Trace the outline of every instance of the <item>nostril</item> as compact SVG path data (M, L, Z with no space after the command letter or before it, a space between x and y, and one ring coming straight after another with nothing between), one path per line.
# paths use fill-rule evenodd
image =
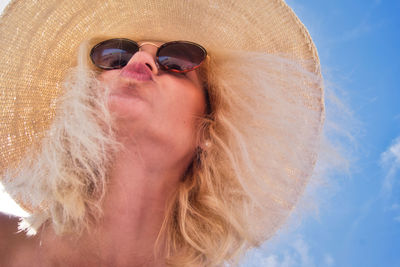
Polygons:
M153 71L153 67L148 63L145 63L146 66L152 71Z

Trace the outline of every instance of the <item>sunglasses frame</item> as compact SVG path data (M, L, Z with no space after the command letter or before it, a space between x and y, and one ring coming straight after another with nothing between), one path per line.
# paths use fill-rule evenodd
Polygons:
M162 70L167 71L178 73L184 73L192 71L200 67L208 56L206 49L200 45L196 43L182 40L166 42L159 46L153 43L149 42L145 42L140 45L136 42L132 40L125 38L111 38L113 39L108 39L98 43L91 49L90 54L90 58L93 64L97 67L101 69L106 70L121 69L127 65L116 67L104 67L98 64L96 64L93 58L93 55L96 48L102 45L106 42L111 41L122 41L131 43L137 46L137 50L132 56L136 53L140 51L140 48L144 45L149 44L153 45L157 47L157 53L156 51L155 61L158 68ZM204 56L200 63L192 68L184 70L180 70L169 68L161 63L159 60L159 54L161 50L169 45L174 44L178 44L176 43L183 44L188 44L193 45L200 49L204 54Z

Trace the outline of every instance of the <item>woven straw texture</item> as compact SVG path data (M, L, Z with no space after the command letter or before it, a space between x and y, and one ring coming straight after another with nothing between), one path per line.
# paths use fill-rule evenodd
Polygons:
M172 0L166 1L150 0L17 0L10 3L0 19L0 149L0 176L6 168L15 167L30 147L39 143L49 127L55 115L57 98L62 92L62 82L67 70L76 64L78 46L85 39L101 35L125 37L135 40L189 40L200 44L210 51L215 48L225 48L278 54L309 63L304 65L308 70L319 74L319 61L316 49L306 29L289 7L282 0L220 1L211 0L191 1ZM302 95L310 108L321 111L321 120L316 123L316 131L320 131L323 115L322 88L315 88L321 92L319 98Z

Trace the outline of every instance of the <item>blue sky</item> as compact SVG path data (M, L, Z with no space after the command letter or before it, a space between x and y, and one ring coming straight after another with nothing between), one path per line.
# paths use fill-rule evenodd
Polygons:
M286 226L271 240L257 250L251 252L241 266L290 267L358 266L367 267L400 267L400 87L400 33L400 1L396 0L334 0L289 0L287 1L310 31L318 49L329 96L333 92L344 105L340 106L328 103L327 110L328 122L336 122L351 136L338 138L344 149L344 155L350 164L346 171L332 175L322 182L317 180L311 188ZM0 0L0 9L4 6L5 0ZM2 199L5 197L0 195L0 210Z
M351 138L339 138L346 149L344 155L350 162L348 171L328 177L328 184L318 186L309 194L319 209L309 210L301 216L301 222L297 224L299 215L295 215L287 226L278 236L248 257L242 266L291 267L300 266L309 267L329 266L396 267L400 266L400 90L400 15L400 1L370 0L330 0L287 0L288 4L292 7L309 30L318 48L328 93L333 91L347 108L340 119L330 104L327 108L328 121L336 121L351 134Z

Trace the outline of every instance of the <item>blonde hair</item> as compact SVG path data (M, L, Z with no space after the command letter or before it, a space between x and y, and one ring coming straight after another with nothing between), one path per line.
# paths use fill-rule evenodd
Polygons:
M270 237L286 219L303 191L316 159L315 151L322 118L322 103L320 75L306 70L307 62L296 62L282 56L254 52L209 50L210 57L201 70L209 96L211 112L204 117L199 130L202 139L210 144L199 152L167 207L168 212L159 235L164 237L167 253L167 264L171 266L218 266L225 262L235 265L246 250L259 244ZM78 65L65 82L66 93L60 103L60 113L44 141L41 150L24 161L21 169L8 175L13 184L12 191L16 197L24 197L25 202L41 208L34 211L26 227L36 229L45 221L50 219L57 233L81 232L101 215L101 201L106 189L108 165L118 147L111 128L112 120L106 108L105 92L98 97L93 91L97 88L102 88L87 64L87 43L82 45Z
M88 70L80 60L79 66L71 70L64 83L65 94L57 101L57 116L39 147L33 147L19 164L18 168L7 170L4 176L4 186L6 191L21 203L25 204L25 208L32 214L28 217L22 219L19 228L26 231L30 235L34 235L44 222L50 220L57 234L70 233L81 233L85 228L90 230L90 225L102 216L101 202L106 192L107 175L114 153L119 146L114 137L112 126L112 119L107 106L107 90L96 78L96 74Z
M311 173L316 157L315 153L318 142L319 127L323 118L321 106L313 106L309 103L321 101L321 78L316 74L309 72L298 63L283 57L254 52L232 51L210 51L210 58L205 72L212 113L204 121L202 130L204 139L212 144L199 155L199 160L194 160L192 171L181 184L175 199L171 204L163 229L167 235L167 245L170 252L169 263L173 266L212 266L219 265L226 261L235 265L247 249L259 245L273 234L287 217L300 196Z

